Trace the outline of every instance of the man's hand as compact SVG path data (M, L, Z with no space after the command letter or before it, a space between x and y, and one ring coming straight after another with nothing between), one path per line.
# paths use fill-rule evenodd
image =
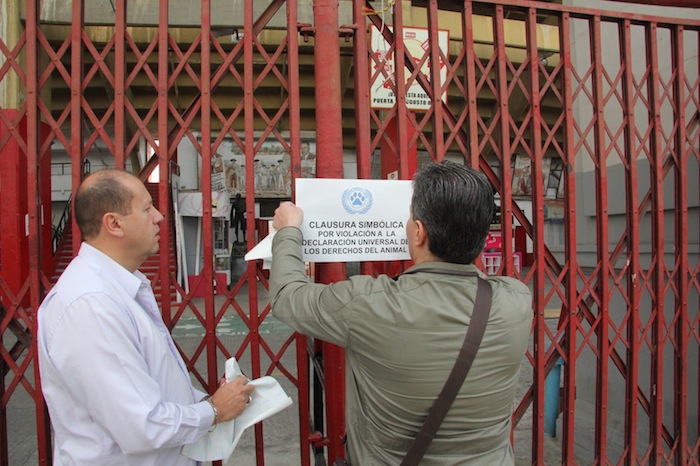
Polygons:
M245 376L239 376L230 382L222 384L211 397L210 400L216 407L218 412L218 422L223 422L231 420L237 417L242 413L250 399L250 393L254 390L254 386L247 384L248 380Z
M299 228L303 220L303 211L290 201L286 201L281 203L275 211L273 221L273 228L276 230L281 230L282 228L290 226Z

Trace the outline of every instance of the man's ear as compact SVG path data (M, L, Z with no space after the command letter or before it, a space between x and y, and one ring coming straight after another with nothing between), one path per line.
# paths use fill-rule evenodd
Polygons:
M125 234L122 228L122 221L121 216L115 213L109 212L104 214L102 218L102 229L108 234L112 236L121 237Z
M424 225L421 220L415 220L416 226L413 240L415 246L424 246L427 242L428 238L426 229Z

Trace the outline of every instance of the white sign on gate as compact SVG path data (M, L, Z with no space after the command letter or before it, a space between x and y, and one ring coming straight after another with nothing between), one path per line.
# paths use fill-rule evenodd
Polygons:
M396 104L396 97L394 93L395 83L395 67L394 53L380 31L374 25L371 29L371 52L376 60L370 60L370 95L371 107L377 109L390 109ZM430 70L431 65L428 35L428 29L411 27L404 27L403 32L403 43L405 48L414 60L415 66L423 62L420 72L427 78L428 83L431 79ZM407 89L405 102L408 109L419 111L426 111L432 106L432 100L415 78ZM449 30L438 30L438 40L441 56L449 56ZM447 74L447 69L441 57L439 65L440 69L440 85L444 84ZM411 73L406 66L403 73L407 82L410 77ZM443 102L447 103L447 92L443 92L442 97Z
M410 260L405 229L408 220L412 189L411 180L357 180L335 179L296 179L296 204L305 211L301 228L303 235L303 260L313 262L336 262L402 260Z
M300 228L303 234L302 259L308 262L338 262L404 260L410 259L406 235L406 224L408 220L412 191L411 180L357 180L335 179L296 179L296 203L304 212L304 219ZM268 268L270 260L275 260L271 253L272 239L275 233L270 224L270 234L245 255L245 260L263 259L263 268Z

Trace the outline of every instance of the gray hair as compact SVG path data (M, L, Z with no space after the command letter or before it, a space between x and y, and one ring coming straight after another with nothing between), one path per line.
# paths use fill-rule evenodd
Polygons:
M494 192L488 179L481 173L465 165L448 161L437 163L430 163L422 167L414 176L411 212L414 220L420 220L426 228L430 252L438 258L447 262L462 264L472 263L482 250L494 216Z

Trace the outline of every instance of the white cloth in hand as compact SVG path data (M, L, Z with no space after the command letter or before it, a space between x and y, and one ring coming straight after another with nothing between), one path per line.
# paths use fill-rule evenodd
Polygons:
M228 460L233 452L245 429L279 412L292 404L292 400L284 391L278 382L272 376L267 376L247 382L255 387L251 395L251 400L241 415L237 418L230 421L219 423L213 431L209 432L196 442L184 446L182 451L184 455L198 461ZM230 358L226 363L225 375L227 383L242 373L234 357Z

